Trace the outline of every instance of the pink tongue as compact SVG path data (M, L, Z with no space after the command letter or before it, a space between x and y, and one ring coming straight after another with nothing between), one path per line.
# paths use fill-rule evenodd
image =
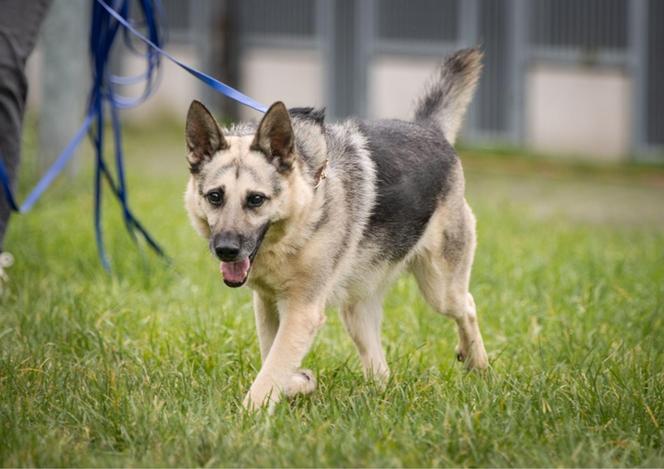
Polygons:
M250 265L250 261L248 257L236 262L221 262L220 266L220 270L223 276L224 280L234 283L242 283L246 279L249 269Z

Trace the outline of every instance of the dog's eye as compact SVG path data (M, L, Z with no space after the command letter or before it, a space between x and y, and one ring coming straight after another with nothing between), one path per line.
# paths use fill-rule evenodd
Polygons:
M206 197L209 203L216 206L220 205L223 201L223 194L219 191L212 191L208 193L207 192Z
M248 195L246 202L247 202L247 206L251 208L255 208L259 207L263 204L267 197L261 194L255 193L253 194Z

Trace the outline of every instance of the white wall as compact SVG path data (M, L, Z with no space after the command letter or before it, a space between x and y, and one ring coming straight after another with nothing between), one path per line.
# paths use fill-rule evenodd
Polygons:
M162 57L161 77L158 84L156 93L140 106L124 111L123 116L130 120L142 120L164 116L178 118L184 121L189 105L193 99L201 99L200 92L200 82L184 70L167 59ZM171 46L167 48L168 52L181 61L196 68L200 67L194 46ZM126 75L139 74L145 72L145 58L130 54L125 54L122 73ZM142 86L124 86L119 89L124 94L131 96L138 96L142 90Z
M629 152L631 144L631 79L619 68L584 68L573 66L538 64L528 70L526 80L526 108L525 123L526 143L535 150L554 155L585 156L596 159L620 159ZM239 90L266 105L281 99L288 106L325 106L325 63L320 51L307 49L252 48L246 51L240 62L242 83ZM421 93L426 82L438 65L438 59L377 54L370 65L368 79L368 116L376 118L398 118L409 119L412 115L415 100ZM191 100L199 97L201 86L196 79L164 59L163 76L157 94L139 108L124 112L126 119L140 120L164 116L183 119ZM40 90L40 52L38 49L28 63L28 74L31 87L29 101L34 110L38 105ZM168 50L183 61L197 67L195 48L179 46ZM144 69L141 59L129 57L125 65L125 72L139 73ZM260 119L260 113L242 107L242 118ZM87 96L88 90L82 90Z
M166 116L184 119L189 105L192 99L199 98L200 82L176 65L164 58L162 62L162 75L155 94L142 105L135 108L122 111L123 118L139 121L162 116ZM28 105L32 110L36 111L41 103L42 87L41 73L43 68L41 47L37 47L29 59L26 68L29 86ZM123 75L139 74L145 71L145 60L141 57L127 53L124 58L123 69L117 72ZM169 52L182 61L195 67L199 67L194 47L168 47ZM138 96L142 89L141 85L118 87L118 91L127 96ZM90 90L86 88L79 91L87 98ZM88 54L83 57L73 59L88 62ZM85 73L90 73L88 68Z
M385 55L375 57L369 70L368 91L369 95L368 104L368 116L376 118L393 118L408 119L412 118L415 101L423 91L426 83L437 67L439 60L427 58L406 58L402 56Z
M325 106L323 61L319 52L314 50L290 50L271 48L254 48L249 50L242 56L240 64L243 81L240 91L267 106L276 101L283 101L288 107L305 106L311 106L320 107ZM258 119L261 114L243 106L241 112L243 118L251 118Z
M629 77L619 68L585 68L555 65L536 65L529 70L527 78L526 113L527 142L535 150L556 155L560 154L581 155L595 159L610 160L619 160L629 152L631 132L630 93L631 86Z

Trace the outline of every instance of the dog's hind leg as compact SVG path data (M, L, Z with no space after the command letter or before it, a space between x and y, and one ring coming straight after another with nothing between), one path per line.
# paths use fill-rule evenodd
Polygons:
M365 376L370 379L374 379L384 384L389 376L389 371L381 341L381 325L383 313L382 302L382 294L381 296L368 298L357 303L344 305L341 309L341 316L347 331L355 343L362 362Z
M459 342L456 350L457 358L465 363L468 369L482 369L488 367L488 359L480 332L474 299L469 292L469 282L475 247L475 220L469 207L464 203L454 216L447 220L438 240L422 250L413 260L411 269L426 300L436 311L455 320L458 328Z

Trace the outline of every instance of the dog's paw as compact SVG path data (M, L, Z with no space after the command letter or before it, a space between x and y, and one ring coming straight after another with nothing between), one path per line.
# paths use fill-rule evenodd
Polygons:
M245 395L242 405L245 410L249 412L257 412L261 410L267 410L271 414L275 407L277 401L266 396L263 398L257 396L253 394L251 390Z
M317 385L316 379L311 370L305 369L298 369L291 377L284 390L285 396L291 397L300 394L307 394L313 392Z
M280 392L274 381L259 375L251 386L243 401L243 406L246 410L254 412L263 409L267 409L271 414L280 398Z
M292 397L299 394L308 394L315 390L317 383L314 374L309 369L298 369L297 371L287 376L285 380L271 380L261 377L254 382L243 401L243 407L247 410L252 412L263 409L267 409L270 414L274 411L276 405L282 397Z
M366 380L372 383L381 389L385 389L389 380L390 373L389 369L386 364L382 366L377 366L369 368L364 370L364 375Z
M465 347L460 344L456 348L455 354L457 360L463 363L468 370L482 370L488 368L489 364L488 356L483 346L484 345L476 346L472 346L475 344Z

